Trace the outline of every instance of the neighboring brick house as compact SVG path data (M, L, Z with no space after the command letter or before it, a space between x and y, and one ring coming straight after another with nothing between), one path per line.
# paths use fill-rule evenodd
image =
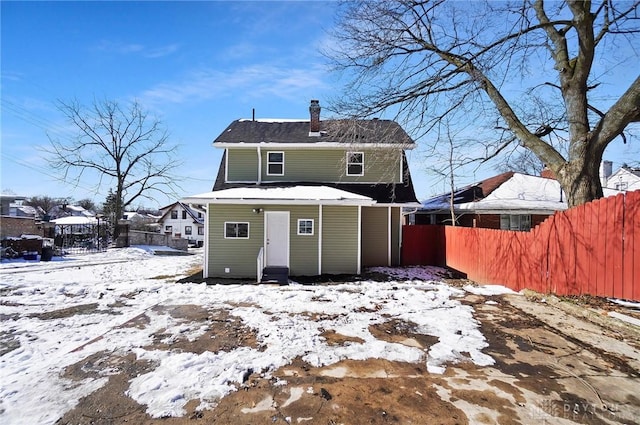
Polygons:
M475 227L507 230L528 231L558 211L563 211L568 208L565 195L558 181L553 178L551 173L545 170L543 176L534 176L513 172L506 172L456 190L453 194L456 225L467 227ZM414 224L440 224L451 225L452 221L450 204L451 192L425 200L410 221ZM605 196L615 195L620 192L604 189Z
M158 221L161 233L169 234L173 237L187 239L190 244L201 246L204 242L204 237L205 233L204 226L205 211L201 208L183 203L179 201L160 209L162 215Z
M456 218L456 225L467 227L476 227L509 230L529 230L557 211L567 209L566 198L556 179L533 176L512 172L506 172L454 191L454 210ZM450 192L424 201L421 209L415 213L415 224L451 224L452 220L450 209Z
M23 217L1 216L0 219L0 239L11 237L18 238L24 235L33 235L44 236L44 232L41 223L36 222L33 217Z
M43 235L42 225L36 222L36 217L42 215L42 212L35 208L23 204L27 197L7 194L0 194L0 239L11 237L19 237L22 235Z
M213 191L187 197L182 201L207 205L204 270L204 277L252 278L285 282L290 274L296 276L346 273L357 274L366 266L389 266L399 264L403 206L418 206L403 150L414 148L414 142L397 122L385 120L334 120L320 121L319 101L310 101L310 120L235 120L214 140L214 146L225 150Z

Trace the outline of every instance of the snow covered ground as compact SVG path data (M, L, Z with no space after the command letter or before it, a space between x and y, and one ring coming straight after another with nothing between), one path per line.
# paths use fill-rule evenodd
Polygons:
M147 407L147 412L155 417L184 415L187 401L199 398L201 409L214 406L216 401L235 390L250 369L266 377L298 356L313 366L327 366L346 359L361 360L376 358L425 364L431 373L443 373L448 364L469 360L480 366L493 364L493 359L481 351L488 346L470 307L459 302L465 291L487 295L511 292L503 287L477 287L453 288L435 279L434 270L425 268L395 269L394 281L384 282L365 281L332 285L305 286L296 284L283 287L270 285L212 285L175 282L190 273L201 263L201 255L177 257L153 256L145 249L127 248L51 262L3 262L0 266L0 424L30 423L51 424L76 405L79 399L104 385L110 372L106 369L102 376L73 382L62 376L65 368L103 350L122 356L133 352L140 359L151 360L156 368L131 380L128 395ZM207 332L206 324L159 314L156 305L198 305L207 310L225 309L257 334L260 349L239 346L228 351L195 353L152 348L153 334L160 333L173 337L195 339ZM415 324L416 332L437 337L439 342L426 349L378 340L369 331L369 326L397 319ZM321 335L324 331L332 331L355 339L342 345L329 345ZM144 326L122 326L142 314L151 320Z

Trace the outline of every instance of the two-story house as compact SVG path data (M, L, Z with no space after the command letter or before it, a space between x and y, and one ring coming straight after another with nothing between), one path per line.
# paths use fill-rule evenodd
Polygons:
M623 164L616 172L611 174L607 179L605 187L617 190L624 192L638 190L640 189L640 168L628 166L627 164Z
M161 233L169 234L174 238L181 238L186 239L192 244L200 246L204 244L204 225L205 211L195 206L189 205L182 202L176 202L160 209L162 215L158 220Z
M399 265L403 206L418 206L404 152L415 144L397 122L385 120L329 120L320 122L320 102L313 100L309 109L311 120L235 120L214 140L213 146L225 149L213 191L186 198L182 201L206 205L204 277L257 277L258 281L275 279L282 282L290 276L304 276L327 274L358 274L366 266Z

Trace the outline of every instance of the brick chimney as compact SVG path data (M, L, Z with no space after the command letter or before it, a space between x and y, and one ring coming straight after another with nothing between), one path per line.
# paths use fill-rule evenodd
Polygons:
M545 165L543 169L540 173L540 177L556 180L556 177L554 172Z
M310 129L309 136L320 136L320 114L321 108L319 105L319 100L311 100L309 108L310 116Z

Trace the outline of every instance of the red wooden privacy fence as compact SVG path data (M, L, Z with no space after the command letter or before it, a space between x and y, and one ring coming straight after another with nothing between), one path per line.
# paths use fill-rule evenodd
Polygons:
M640 300L640 190L621 195L601 199L554 215L529 232L519 232L488 229L445 226L419 225L403 226L403 265L444 265L465 273L469 279L485 284L501 284L517 291L527 288L544 293L554 293L560 295L580 295L584 294L633 300Z

